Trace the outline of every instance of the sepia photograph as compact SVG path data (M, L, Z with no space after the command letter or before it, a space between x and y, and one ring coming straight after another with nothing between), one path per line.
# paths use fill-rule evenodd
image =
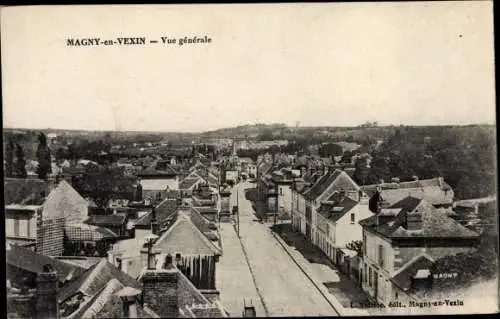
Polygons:
M499 312L497 166L493 1L404 1L398 2L141 5L16 6L0 7L6 291L6 317L12 319L317 317L395 315L493 314Z

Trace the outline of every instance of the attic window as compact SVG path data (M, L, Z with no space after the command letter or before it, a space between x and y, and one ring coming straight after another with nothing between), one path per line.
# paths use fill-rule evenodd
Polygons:
M355 213L351 213L350 218L351 224L355 224Z

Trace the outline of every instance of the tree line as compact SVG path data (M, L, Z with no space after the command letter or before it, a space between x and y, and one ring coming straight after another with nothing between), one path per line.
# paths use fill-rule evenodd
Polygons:
M495 165L495 141L494 128L485 126L448 127L443 126L439 127L399 127L392 136L378 148L371 152L371 161L368 166L368 158L358 158L355 164L354 180L361 184L376 184L382 179L389 181L394 177L398 177L402 181L412 180L415 176L421 179L439 177L443 177L455 191L455 198L462 199L484 197L496 193L494 183L496 170Z
M26 168L26 163L27 165L24 149L20 141L16 141L16 135L12 135L8 136L5 151L5 175L9 178L27 178L28 174ZM43 133L38 133L38 146L36 152L37 165L36 172L40 179L46 180L52 171L51 160L51 151L47 143L47 136Z

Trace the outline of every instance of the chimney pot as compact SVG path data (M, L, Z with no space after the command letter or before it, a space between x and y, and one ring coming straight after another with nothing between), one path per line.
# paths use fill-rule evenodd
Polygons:
M118 292L115 294L117 295L122 299L123 305L124 317L127 318L137 318L137 296L142 293L140 292L142 291L127 286L122 289Z

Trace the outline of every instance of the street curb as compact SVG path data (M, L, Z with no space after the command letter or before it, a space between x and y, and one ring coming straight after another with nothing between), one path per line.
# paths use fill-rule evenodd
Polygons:
M327 289L322 283L318 283L316 279L312 277L302 264L298 261L296 259L293 255L289 250L290 249L279 236L273 231L269 229L274 238L277 240L287 253L294 262L320 292L327 301L333 308L337 313L340 316L358 315L362 315L361 313L348 311L342 305Z

